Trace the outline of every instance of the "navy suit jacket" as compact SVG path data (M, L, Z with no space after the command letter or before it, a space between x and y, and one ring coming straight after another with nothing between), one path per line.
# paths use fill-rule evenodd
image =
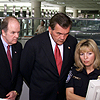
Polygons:
M20 73L19 74L20 61L20 57L22 49L22 45L18 42L16 44L12 45L12 73L11 75L10 67L6 52L5 51L3 44L1 40L1 37L0 40L0 98L5 98L8 93L13 90L16 90L19 94L21 93L22 85L22 77Z
M48 31L34 37L28 41L25 45L25 47L22 53L21 60L21 72L26 81L29 85L30 89L30 100L64 100L65 96L65 81L70 70L74 63L74 52L77 42L76 38L75 38L70 35L69 35L64 43L63 56L63 62L60 76L59 76L56 64L52 47L51 42L49 37L49 33Z

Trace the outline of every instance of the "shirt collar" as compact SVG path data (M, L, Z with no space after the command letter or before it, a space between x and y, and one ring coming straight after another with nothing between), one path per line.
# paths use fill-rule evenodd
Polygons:
M49 34L49 35L51 42L52 45L56 45L56 44L52 37L50 33Z
M93 73L98 74L98 71L100 74L100 70L94 69L95 70L90 73L91 74ZM84 74L87 74L86 69L82 68L84 69L82 70Z

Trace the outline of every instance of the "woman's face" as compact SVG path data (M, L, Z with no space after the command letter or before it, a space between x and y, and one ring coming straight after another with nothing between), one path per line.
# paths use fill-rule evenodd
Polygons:
M86 50L80 52L80 58L82 62L85 66L86 67L92 67L93 69L93 64L95 59L95 55L93 51L88 48L84 49Z

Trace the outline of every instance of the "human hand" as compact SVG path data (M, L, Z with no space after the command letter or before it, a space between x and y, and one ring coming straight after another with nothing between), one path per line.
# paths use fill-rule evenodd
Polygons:
M13 91L9 92L6 96L7 98L5 99L11 100L15 100L15 99L17 95L16 91Z

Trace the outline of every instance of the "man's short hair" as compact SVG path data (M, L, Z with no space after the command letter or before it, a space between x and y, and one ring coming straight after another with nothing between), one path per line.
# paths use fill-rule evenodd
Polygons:
M71 26L72 22L71 20L66 14L62 13L59 13L55 14L50 20L49 25L53 31L54 29L56 24L59 24L61 27L66 29L67 28L70 26Z

